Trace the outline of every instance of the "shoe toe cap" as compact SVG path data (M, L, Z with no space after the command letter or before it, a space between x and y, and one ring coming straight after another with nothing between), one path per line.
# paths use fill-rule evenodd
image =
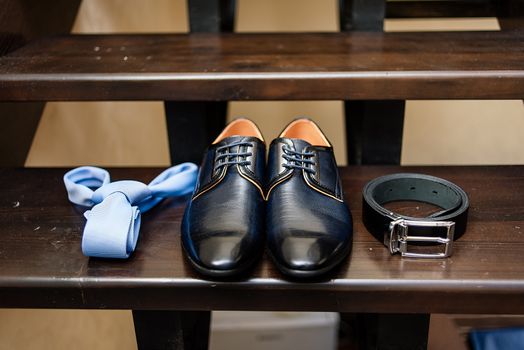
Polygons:
M280 244L274 245L271 250L274 259L281 269L290 273L299 275L303 273L305 274L319 272L329 269L341 261L346 254L349 243L344 241L332 239L325 235L314 235L288 236L282 240Z
M241 247L242 245L242 240L238 237L229 237L226 236L222 237L211 237L200 241L197 248L198 254L197 258L201 264L207 268L217 270L229 270L234 269L243 261L243 256Z
M215 274L220 275L227 275L236 274L248 268L257 258L260 244L246 238L246 235L232 234L215 234L204 237L189 238L187 235L183 240L184 247L190 259L199 269L202 273L211 275Z

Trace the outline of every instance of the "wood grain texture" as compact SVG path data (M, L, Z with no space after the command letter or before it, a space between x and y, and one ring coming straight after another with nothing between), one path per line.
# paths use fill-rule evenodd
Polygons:
M345 193L354 217L354 244L350 258L336 271L324 280L303 282L286 281L265 256L249 277L236 281L209 281L198 276L184 259L180 241L180 226L184 205L183 201L167 201L144 215L139 243L135 253L128 261L89 259L81 254L80 243L84 223L83 212L68 202L62 180L65 169L0 169L0 261L0 307L91 308L204 310L307 310L353 312L432 313L487 313L524 314L524 166L494 167L361 167L341 168ZM443 177L463 187L471 199L468 230L455 244L453 257L443 260L426 260L404 259L392 255L366 231L361 220L361 189L367 181L378 176L399 171L421 172ZM161 169L120 169L111 169L114 180L128 178L150 181Z
M184 100L202 101L231 100L376 99L521 99L524 94L524 34L520 31L510 32L388 33L254 34L124 35L93 35L56 37L34 42L0 59L0 99L21 101L36 100Z

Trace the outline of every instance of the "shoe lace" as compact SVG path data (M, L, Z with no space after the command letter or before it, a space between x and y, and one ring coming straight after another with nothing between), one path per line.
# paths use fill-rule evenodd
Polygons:
M223 167L236 164L241 165L250 165L251 161L247 160L246 157L251 156L252 152L245 151L245 152L240 151L242 146L253 147L253 144L248 142L238 141L217 148L216 151L218 154L215 160L215 171L219 170ZM239 147L235 150L233 148L235 147Z
M288 169L300 169L305 171L314 175L316 172L310 166L315 166L315 162L309 158L314 157L314 152L298 152L293 150L286 145L282 146L283 153L282 157L286 162L281 165Z

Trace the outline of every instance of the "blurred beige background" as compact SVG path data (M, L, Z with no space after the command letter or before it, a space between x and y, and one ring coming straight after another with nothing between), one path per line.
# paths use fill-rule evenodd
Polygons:
M69 102L65 103L48 103L27 160L26 166L73 166L79 164L165 166L170 163L162 102ZM407 101L402 158L402 164L524 164L524 153L521 141L524 130L524 109L522 101ZM130 311L24 310L0 310L0 349L136 349ZM83 0L73 31L79 33L151 32L186 32L188 27L185 0ZM238 16L236 25L237 31L337 31L336 0L323 1L319 0L238 0ZM297 116L310 116L318 122L333 142L339 164L344 165L346 161L343 109L340 101L276 102L234 102L230 104L230 116L248 116L258 123L267 139L272 140L287 122ZM388 20L384 28L390 31L413 30L497 30L498 24L494 18L470 20ZM433 342L433 349L439 349L438 344Z

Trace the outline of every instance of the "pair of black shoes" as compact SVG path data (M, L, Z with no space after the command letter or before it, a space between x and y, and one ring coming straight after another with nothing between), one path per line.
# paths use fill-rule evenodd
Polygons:
M264 247L264 237L267 241L269 254L280 271L286 275L297 278L316 277L329 271L341 262L350 252L352 237L352 222L350 213L343 199L342 188L332 147L317 125L308 119L296 119L271 143L266 167L266 152L264 140L257 126L248 119L238 119L229 124L205 152L196 187L191 200L186 209L182 225L182 243L191 264L202 274L213 277L225 277L236 276L251 268L260 257Z

